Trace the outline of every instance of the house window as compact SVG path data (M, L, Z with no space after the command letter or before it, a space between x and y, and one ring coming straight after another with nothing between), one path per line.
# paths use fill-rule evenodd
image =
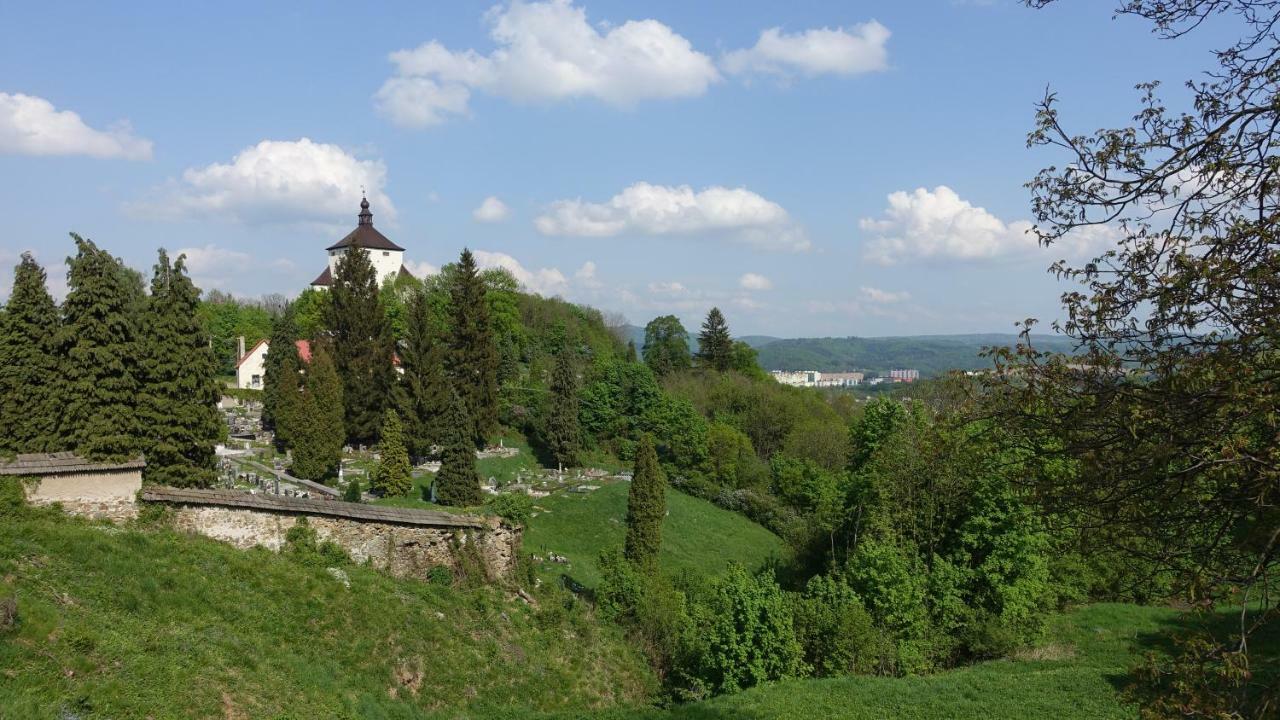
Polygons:
M388 257L389 255L389 251L383 251L382 255L385 257Z
M261 386L261 376L256 374L251 376L251 388L257 388Z

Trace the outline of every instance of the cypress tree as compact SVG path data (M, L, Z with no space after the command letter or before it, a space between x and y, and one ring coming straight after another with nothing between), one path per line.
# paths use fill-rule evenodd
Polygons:
M62 377L56 340L61 324L57 307L46 289L46 274L29 253L23 253L20 264L15 268L14 281L5 312L0 317L0 429L0 450L15 452L44 452L60 449L58 426Z
M448 425L448 437L444 448L441 467L435 478L435 500L441 504L457 506L472 506L481 504L480 478L475 465L475 448L467 426L466 417L461 399L457 393L451 393L451 407Z
M278 368L264 390L274 395L274 441L279 449L294 447L295 438L299 430L299 423L303 421L302 408L303 400L301 379L298 359L284 355Z
M577 373L571 350L566 346L558 353L551 380L550 404L544 427L544 443L556 462L565 466L576 465L581 444L581 434L579 424L579 405Z
M343 408L343 390L327 343L318 342L313 346L312 357L305 376L305 384L294 427L288 432L293 446L292 473L309 480L324 481L335 476L341 460L344 435Z
M388 405L395 372L392 365L393 347L390 326L379 292L376 272L367 253L359 248L349 248L337 262L326 313L326 325L334 344L334 362L342 384L346 437L352 444L371 444L376 441L383 414Z
M275 431L279 441L279 430L277 425L282 387L282 379L286 362L291 360L294 374L300 365L300 359L296 345L296 329L292 308L288 308L273 320L271 333L268 344L268 351L264 361L262 425L264 429ZM297 382L295 377L293 384L296 391Z
M719 371L725 371L731 367L733 358L733 342L725 319L719 308L713 307L709 312L706 319L703 323L699 338L699 349L697 357L701 366Z
M496 429L498 414L498 372L500 360L488 308L485 285L470 249L463 249L451 289L452 326L451 330L449 367L453 387L460 397L471 432L472 440L476 446L483 447L489 435Z
M385 496L399 496L408 494L413 486L411 471L412 467L405 444L403 427L398 414L393 410L389 410L381 430L379 445L380 462L371 481L371 489L381 492Z
M59 338L65 378L60 430L66 445L81 455L93 459L123 459L135 457L145 448L140 418L141 366L139 355L139 318L145 302L140 276L124 266L122 262L88 240L72 233L78 252L68 259L68 293L63 304L64 321Z
M644 572L651 573L656 572L661 544L662 525L666 512L666 479L659 465L652 438L646 434L641 437L637 448L633 478L629 489L624 554L627 559Z
M216 361L210 346L210 339L197 315L200 291L193 285L185 270L185 255L171 264L167 253L161 248L151 284L151 293L143 321L143 368L142 417L146 442L144 449L147 462L143 477L147 482L165 485L207 487L215 480L215 444L221 436L222 426L217 406L221 391L216 375Z
M444 444L446 433L445 422L450 411L450 390L445 368L446 348L444 341L432 331L430 308L426 292L417 292L406 309L405 324L405 340L399 349L403 372L396 386L395 398L405 429L405 443L412 455L423 456L431 454L433 446Z

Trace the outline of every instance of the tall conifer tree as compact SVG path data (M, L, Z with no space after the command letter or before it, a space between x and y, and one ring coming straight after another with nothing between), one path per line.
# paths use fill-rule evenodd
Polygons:
M718 308L714 307L709 311L706 319L703 323L699 338L699 351L697 355L699 362L702 367L719 371L726 371L732 366L733 358L733 343L728 326L722 313Z
M481 447L496 427L498 416L498 372L500 360L488 308L485 286L471 251L463 249L451 289L452 320L449 365L453 388L459 394L470 426L473 443Z
M444 448L441 467L435 479L435 500L442 504L456 506L471 506L480 504L483 499L480 488L480 478L476 468L474 445L468 429L461 399L456 392L451 394L451 407L448 426L448 438Z
M666 479L659 465L652 438L646 434L641 437L637 448L633 478L629 489L624 554L627 559L644 572L652 573L656 571L661 543L662 525L666 512Z
M549 407L544 428L544 442L557 463L566 466L577 465L581 443L579 420L578 378L572 351L566 344L558 353L551 380Z
M433 446L444 444L446 436L445 424L450 411L450 390L445 368L446 350L445 340L432 331L430 308L426 292L417 292L406 309L405 326L405 339L399 349L403 372L396 387L395 397L405 430L405 443L411 453L418 456L429 455Z
M326 313L326 325L333 342L334 362L342 383L346 437L351 443L370 444L376 441L394 380L392 337L388 320L380 296L376 272L367 253L360 248L349 248L337 262Z
M316 342L312 349L312 357L305 376L305 386L297 412L297 419L289 433L293 448L293 473L307 479L324 481L335 477L339 466L344 442L343 401L343 389L337 374L327 342Z
M302 380L299 370L299 362L286 354L266 389L274 394L274 440L279 449L294 447L295 437L299 432L299 424L303 421L302 406L304 402Z
M294 374L301 363L296 344L297 335L292 308L288 308L274 319L266 357L264 362L262 423L264 428L274 430L278 436L277 417L279 413L280 397L285 366L287 361L291 361ZM296 377L292 382L295 389L297 388Z
M142 388L138 321L145 304L141 278L117 259L88 240L72 233L78 252L68 259L68 293L63 304L64 321L59 338L64 364L65 390L60 427L67 446L84 456L95 459L122 459L136 456L145 449L140 414L140 396Z
M380 462L371 482L371 489L381 492L384 496L398 496L407 494L413 487L411 472L412 468L404 440L403 426L397 413L393 410L388 410L381 430L379 445Z
M15 271L13 287L4 313L0 317L0 429L0 450L15 452L46 452L60 449L58 421L62 380L56 340L61 322L57 308L46 287L46 274L29 253L24 253Z
M199 292L185 272L185 256L171 264L167 253L161 248L151 284L151 292L142 324L143 334L142 354L143 366L142 416L146 458L145 479L153 484L206 487L216 479L214 446L221 434L222 426L217 407L221 392L216 376L216 362L210 346L210 339L198 317Z

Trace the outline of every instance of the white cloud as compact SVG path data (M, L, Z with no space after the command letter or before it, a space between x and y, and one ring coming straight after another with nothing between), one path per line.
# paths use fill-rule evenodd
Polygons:
M135 215L166 218L213 217L253 224L282 223L338 223L345 226L358 211L359 195L362 188L367 193L376 221L394 221L397 212L384 191L386 168L380 160L361 160L337 145L314 142L305 137L295 141L265 140L240 152L228 163L217 163L184 171L181 180L160 191L157 197L129 205L126 209Z
M586 261L574 274L575 279L584 287L590 289L599 289L604 284L597 278L597 265L592 261Z
M415 48L390 53L397 72L375 94L377 107L395 123L416 128L442 123L451 117L468 114L471 93L477 91L521 102L544 102L576 98L593 98L615 106L630 107L643 100L697 96L720 77L711 58L693 48L688 40L656 20L630 20L616 26L598 29L588 22L585 10L565 0L526 3L515 0L507 7L495 6L485 16L495 48L487 55L472 49L453 52L434 39Z
M863 286L860 289L861 296L867 301L878 304L889 304L901 302L910 299L910 294L905 291L896 292L888 291L872 287Z
M773 285L770 279L762 275L755 273L745 273L740 277L739 282L740 287L747 290L767 290L772 289Z
M591 203L581 199L563 200L552 203L547 212L535 219L535 228L544 235L608 237L626 233L657 235L720 232L740 241L768 249L806 250L811 246L803 231L780 205L744 188L709 187L696 192L689 186L663 186L638 181L604 203Z
M403 264L408 271L415 277L419 279L423 279L429 276L439 273L440 268L428 262L424 261L404 260Z
M776 27L764 30L754 47L728 52L722 57L721 66L728 73L738 75L757 73L786 77L794 75L814 76L822 74L850 75L882 71L888 67L885 45L891 34L885 26L873 20L846 28L820 28L789 34Z
M687 289L681 282L672 281L670 282L650 282L647 287L650 293L661 295L681 295L687 293Z
M862 218L859 227L874 237L863 246L866 259L885 265L914 261L979 260L1032 255L1040 246L1029 221L1019 220L1007 222L961 198L948 186L938 186L931 191L922 187L911 192L897 191L888 196L889 205L880 218ZM1058 241L1054 247L1072 256L1081 256L1091 253L1119 236L1108 226L1092 226L1079 229Z
M127 123L118 124L106 130L97 130L87 125L76 112L65 110L57 110L48 100L30 95L0 93L0 154L12 154L46 156L85 155L100 158L122 158L132 160L147 160L152 158L152 142L135 136Z
M495 223L500 222L508 218L510 213L508 206L495 196L490 196L485 198L481 204L472 213L474 219L479 222L486 223Z
M560 270L555 268L541 268L534 270L527 269L511 255L505 253L476 250L473 254L479 267L483 269L502 268L510 272L523 287L532 292L547 296L551 296L562 293L568 288L568 280Z
M186 255L186 265L194 283L202 289L218 288L225 289L236 276L252 268L256 261L250 254L217 246L213 244L207 244L201 247L182 248L170 254L174 260L180 255Z

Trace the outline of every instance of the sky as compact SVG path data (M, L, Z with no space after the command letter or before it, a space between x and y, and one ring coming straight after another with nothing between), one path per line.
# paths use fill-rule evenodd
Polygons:
M1037 11L1008 0L856 2L645 2L554 0L548 2L224 3L0 2L0 217L0 298L7 297L11 266L28 250L46 267L54 295L65 293L65 260L75 231L148 273L159 247L185 254L197 284L245 296L299 293L326 266L325 248L354 228L362 189L368 194L377 227L406 250L406 264L417 274L433 272L469 246L484 265L506 267L531 291L592 305L640 323L674 313L692 330L712 305L722 308L734 333L785 337L1010 332L1024 318L1054 319L1064 286L1045 270L1054 260L1088 258L1114 240L1099 231L1044 250L1032 238L1028 179L1065 158L1025 144L1037 102L1048 89L1059 94L1063 123L1081 132L1127 124L1137 108L1136 83L1159 79L1174 106L1232 29L1224 19L1178 42L1158 39L1140 19L1111 17L1114 1L1061 2Z

